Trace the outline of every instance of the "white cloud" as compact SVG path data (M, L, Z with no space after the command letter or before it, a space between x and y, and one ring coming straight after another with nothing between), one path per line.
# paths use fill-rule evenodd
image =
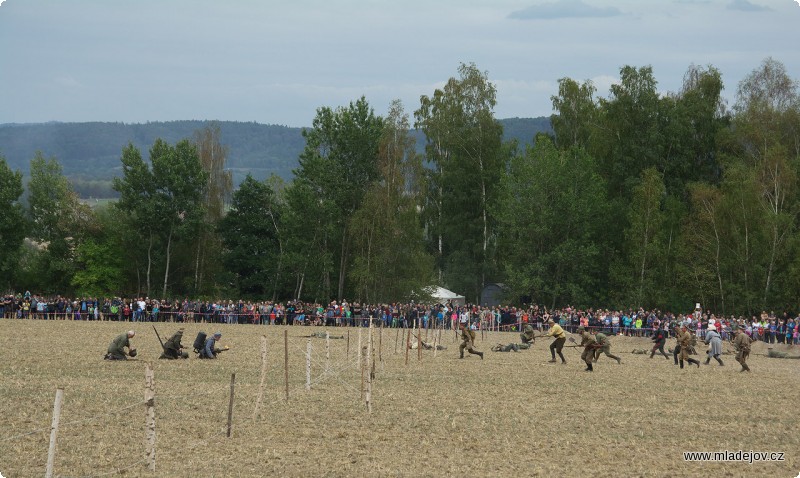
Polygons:
M514 11L509 14L509 18L524 20L533 19L587 18L608 17L621 15L620 10L614 7L595 7L584 3L580 0L561 0L554 3L545 3L531 6L521 10Z
M770 11L771 9L769 7L752 3L747 0L734 0L726 7L730 10L735 10L752 12L757 11Z

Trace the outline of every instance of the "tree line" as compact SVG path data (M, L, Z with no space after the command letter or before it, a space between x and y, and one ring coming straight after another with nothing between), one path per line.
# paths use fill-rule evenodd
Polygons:
M381 118L363 96L346 106L318 108L312 127L303 131L304 147L290 183L275 175L262 181L248 175L235 191L219 126L209 125L174 145L157 138L146 157L131 143L121 153L122 176L113 180L119 201L92 209L79 201L56 159L37 154L31 161L27 208L21 204L22 176L0 159L0 287L89 295L125 294L325 301L344 298L369 303L406 301L423 296L426 285L441 284L477 303L484 285L502 282L509 303L532 301L552 307L571 305L691 310L695 301L720 314L796 309L800 274L798 222L800 150L800 97L797 84L779 61L768 58L737 85L735 102L730 108L722 98L723 79L716 67L689 66L679 92L659 94L652 67L623 66L607 97L598 97L593 82L562 78L553 97L552 133L539 133L531 146L504 139L503 126L494 116L497 88L475 64L462 64L444 86L423 97L411 116L397 100ZM424 149L416 147L413 129L423 134Z

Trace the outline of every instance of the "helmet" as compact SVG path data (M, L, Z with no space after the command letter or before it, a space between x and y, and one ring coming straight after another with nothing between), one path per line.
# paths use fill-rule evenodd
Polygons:
M138 353L136 349L130 349L128 355L131 357L136 357Z

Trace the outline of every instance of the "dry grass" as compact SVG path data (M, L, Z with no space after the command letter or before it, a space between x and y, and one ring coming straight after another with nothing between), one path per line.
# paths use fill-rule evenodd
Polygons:
M216 361L157 361L160 347L150 325L135 324L139 360L119 363L100 360L110 340L132 324L0 320L0 408L4 424L0 445L0 473L7 477L30 477L44 474L53 401L57 386L65 389L55 473L64 477L116 475L115 468L136 464L144 456L144 416L143 393L145 360L151 360L155 367L158 440L157 474L149 474L140 463L121 472L126 476L475 476L796 476L800 470L799 361L751 357L752 374L741 374L732 356L724 356L725 364L680 370L668 360L627 353L650 345L647 339L615 338L613 349L624 357L622 366L603 356L592 375L583 371L577 350L565 349L568 366L548 364L547 340L519 353L491 353L491 344L516 340L517 334L489 334L477 347L487 353L484 362L474 355L460 361L452 332L445 335L446 352L423 351L420 363L414 350L406 367L401 345L395 354L395 330L383 332L383 360L377 368L373 413L369 415L360 399L360 374L354 360L358 330L350 329L350 359L346 360L346 340L331 340L331 374L324 376L325 339L313 338L315 386L305 391L305 334L325 329L290 327L290 401L284 401L283 327L187 325L184 343L189 346L198 330L222 330L223 342L233 348ZM681 451L785 451L783 463L684 463ZM260 377L260 335L268 335L270 367L260 417L251 419ZM231 372L237 372L233 438L224 437ZM174 323L158 325L163 339L178 328ZM330 329L333 335L346 334L348 329ZM45 431L21 437L17 436L40 428ZM753 352L767 353L762 343Z

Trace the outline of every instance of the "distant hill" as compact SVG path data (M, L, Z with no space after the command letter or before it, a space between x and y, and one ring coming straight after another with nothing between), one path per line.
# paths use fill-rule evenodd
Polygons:
M18 169L27 175L30 161L38 149L48 158L54 156L63 167L65 175L71 179L77 191L84 197L108 197L114 192L110 190L110 180L121 173L120 158L122 149L130 142L147 158L149 149L158 137L170 143L193 137L194 132L206 126L210 121L172 121L134 124L99 122L79 123L0 124L0 155L4 156L12 169ZM249 173L258 179L263 179L273 173L287 180L292 178L292 170L297 167L299 155L305 145L300 128L245 122L216 121L220 127L222 143L228 146L228 168L232 170L236 185ZM552 132L549 118L516 118L500 120L504 127L505 140L517 139L520 144L530 144L538 131ZM424 149L424 137L420 132L414 131L419 152Z

